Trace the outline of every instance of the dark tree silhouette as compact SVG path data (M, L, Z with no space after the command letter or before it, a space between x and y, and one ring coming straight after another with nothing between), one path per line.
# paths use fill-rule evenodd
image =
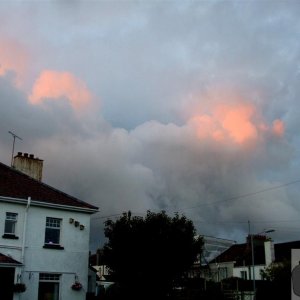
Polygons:
M260 273L265 280L265 286L262 288L257 290L257 295L256 300L273 299L291 299L291 260L285 260L280 263L273 263L263 271Z
M145 217L132 217L130 212L124 214L116 221L109 220L105 222L105 235L108 239L103 250L104 258L110 270L113 279L118 285L122 291L122 295L138 299L163 298L169 293L177 282L179 282L185 272L188 271L202 250L203 242L201 238L195 238L196 233L193 223L184 216L175 215L174 217L170 217L163 211L159 213L155 213L148 211Z

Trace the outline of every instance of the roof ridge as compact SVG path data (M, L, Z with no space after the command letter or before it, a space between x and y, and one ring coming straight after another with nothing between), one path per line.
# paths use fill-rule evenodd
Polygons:
M22 176L23 178L28 180L34 183L51 190L54 192L73 200L74 201L87 206L92 209L97 209L99 208L75 197L50 185L36 179L18 170L13 167L10 167L5 164L1 162L0 161L0 166L1 166L7 169L9 171L18 174L18 176ZM38 201L38 199L31 199L34 201Z

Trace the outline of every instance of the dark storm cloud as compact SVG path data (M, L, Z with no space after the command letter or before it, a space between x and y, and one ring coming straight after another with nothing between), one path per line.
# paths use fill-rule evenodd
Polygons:
M28 60L21 71L18 65L12 63L10 52L0 52L0 100L1 105L0 160L9 164L12 139L7 130L14 131L24 139L17 143L16 151L31 152L45 160L45 181L101 208L92 223L93 233L100 230L105 216L129 210L144 214L147 209L183 212L193 219L200 233L236 239L247 234L247 220L253 220L254 230L260 231L265 226L277 226L276 239L292 238L292 234L280 232L280 223L274 221L297 219L300 209L296 200L300 184L283 185L299 179L299 117L300 38L299 3L294 1L275 2L247 1L180 1L148 3L137 1L54 2L40 4L13 2L1 7L1 36L18 41L18 54L26 50ZM215 103L231 103L232 99L219 92L217 100L206 95L220 87L231 90L241 98L255 108L252 118L244 120L250 128L255 125L258 132L250 147L244 147L229 139L221 143L209 137L208 132L220 138L230 137L214 115ZM81 115L73 110L71 89L56 98L51 91L47 100L42 99L35 105L28 103L34 84L45 69L57 75L65 72L85 83L92 95L95 106ZM285 130L283 136L275 135L274 120L282 120ZM239 195L243 196L256 191L266 191L252 196L223 201ZM202 124L197 130L192 125L195 118ZM93 248L100 239L93 234ZM273 186L283 186L272 191ZM205 130L208 137L202 138ZM17 76L19 85L14 80Z

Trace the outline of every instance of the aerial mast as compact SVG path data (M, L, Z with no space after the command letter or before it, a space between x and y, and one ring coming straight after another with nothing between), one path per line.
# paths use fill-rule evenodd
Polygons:
M13 137L13 144L12 148L11 163L11 168L13 164L14 149L15 145L15 139L17 138L21 140L23 139L21 138L14 133L10 131L7 132L10 133Z

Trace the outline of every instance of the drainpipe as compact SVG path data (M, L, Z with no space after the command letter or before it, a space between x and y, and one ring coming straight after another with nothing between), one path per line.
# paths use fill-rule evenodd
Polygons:
M23 265L24 267L24 265L25 257L24 259L25 253L25 249L26 235L27 219L28 212L30 205L31 201L31 197L28 197L27 205L26 208L24 217L23 232L22 247L21 258L21 262Z

